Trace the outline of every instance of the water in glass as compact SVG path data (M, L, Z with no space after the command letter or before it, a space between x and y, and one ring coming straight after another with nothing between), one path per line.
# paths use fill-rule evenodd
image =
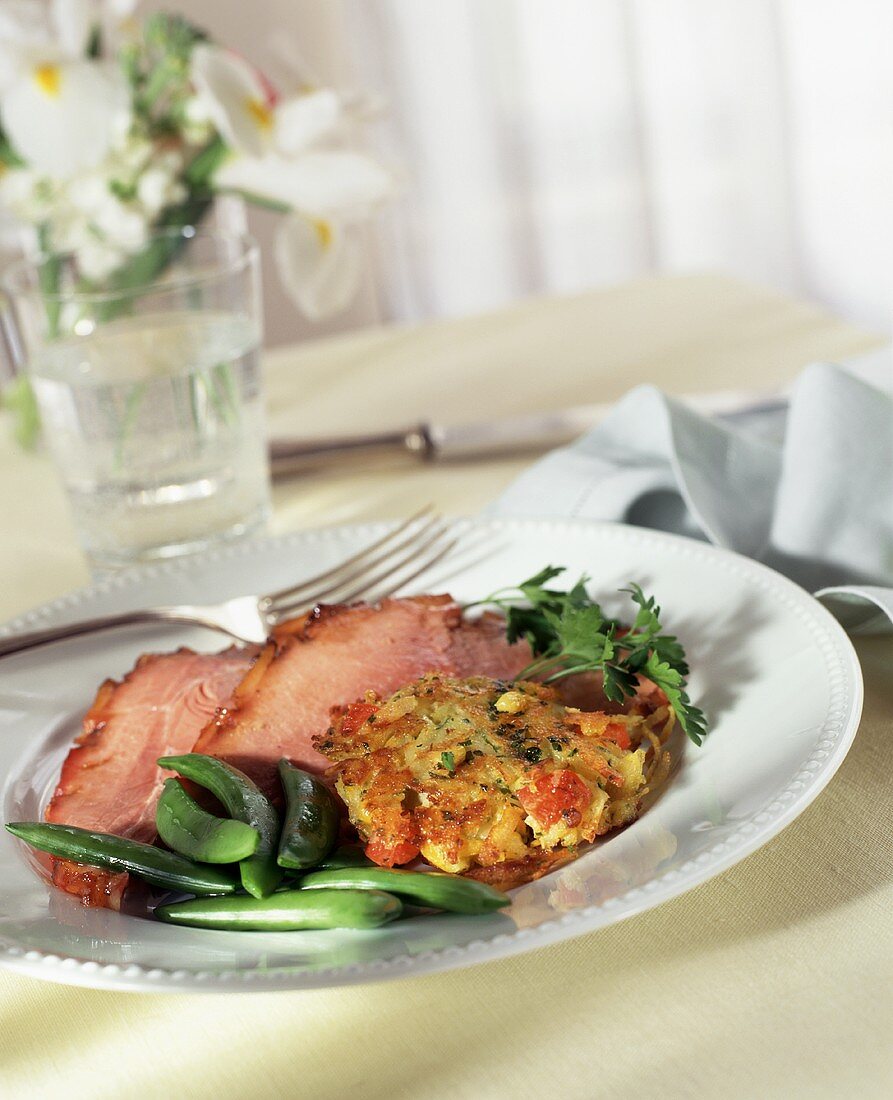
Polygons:
M219 538L236 537L262 525L269 512L269 484L259 366L260 331L255 321L242 313L206 310L181 310L120 319L74 337L45 344L31 361L30 370L47 438L65 480L82 543L94 564L111 566L183 553Z

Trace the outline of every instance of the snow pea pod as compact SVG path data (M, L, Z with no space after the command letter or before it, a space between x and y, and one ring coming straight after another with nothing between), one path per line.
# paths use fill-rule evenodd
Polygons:
M165 922L196 927L229 930L255 930L278 931L341 928L365 929L378 927L399 917L402 911L401 902L395 897L379 891L321 890L306 891L298 889L279 891L262 899L245 896L210 899L194 899L155 908L155 915Z
M276 863L276 851L279 835L279 818L271 803L251 779L238 769L214 757L196 753L190 753L177 756L162 757L157 761L159 766L173 770L212 792L232 817L256 829L260 837L255 853L239 862L241 880L245 889L255 898L265 897L274 891L282 878L282 871Z
M177 854L140 842L110 834L93 832L72 826L39 822L18 822L6 824L7 830L33 847L57 857L119 873L127 872L165 889L199 895L234 894L239 884L233 877L212 867L203 867Z
M458 913L473 914L486 913L510 904L510 898L484 883L441 872L421 872L356 866L330 870L315 870L300 878L301 889L356 889L384 890L422 905Z
M313 870L338 870L349 867L363 867L372 868L377 867L365 854L362 848L352 845L343 845L338 847L318 863Z
M186 791L179 780L171 778L165 781L156 811L156 826L160 837L173 851L196 861L215 864L236 863L253 855L260 843L260 835L257 829L239 820L218 817L205 811Z
M334 849L337 843L340 813L337 801L327 786L316 777L294 766L287 759L282 759L277 766L286 800L286 813L279 844L277 861L280 867L291 869L302 869L315 866Z

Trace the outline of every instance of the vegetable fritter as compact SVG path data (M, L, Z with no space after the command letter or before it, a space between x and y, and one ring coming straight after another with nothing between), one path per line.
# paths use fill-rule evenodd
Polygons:
M489 868L495 872L480 875L493 883L533 878L555 864L557 856L635 818L649 783L668 765L661 747L673 724L673 711L665 706L646 716L584 712L562 705L555 690L532 682L507 683L482 677L455 679L431 673L383 701L370 692L364 701L336 710L332 727L314 744L334 765L330 771L371 859L384 866L407 863L419 856L444 871L459 873ZM509 866L524 871L508 874Z

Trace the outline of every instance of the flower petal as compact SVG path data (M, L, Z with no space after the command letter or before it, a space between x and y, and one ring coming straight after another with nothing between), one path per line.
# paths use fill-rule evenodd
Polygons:
M99 282L106 278L124 262L125 254L120 250L102 241L87 238L76 251L76 256L80 273L89 280Z
M53 37L47 24L45 9L39 0L5 0L0 6L0 92L4 91L18 79L26 69L31 58L39 53L54 57L58 51Z
M53 177L66 177L82 169L93 167L103 158L129 116L129 94L123 75L116 67L99 62L78 61L43 65L31 69L13 84L0 98L0 116L13 147L31 168Z
M139 4L140 0L106 0L106 6L112 17L117 21L122 22L130 18L134 13Z
M273 117L265 87L251 66L235 54L208 45L200 45L192 52L191 77L197 93L204 105L210 118L226 141L233 149L247 156L260 157L272 140Z
M320 217L362 218L368 216L371 210L393 194L395 187L393 178L381 165L363 154L347 151L320 151L307 154L294 163L293 179L297 196L294 206L312 215Z
M46 23L46 10L40 0L5 0L0 6L0 41L5 46L11 46L28 49L50 45L53 41Z
M93 23L97 17L97 13L91 0L52 0L50 8L50 18L56 34L56 40L62 53L69 58L79 58L84 56Z
M344 151L318 151L291 160L271 155L261 158L233 158L223 164L215 176L215 185L285 205L312 218L347 220L358 220L368 216L373 208L394 192L394 180L387 171L371 159L361 154Z
M343 310L355 296L360 280L362 261L362 246L356 229L342 226L335 222L316 223L299 215L291 215L281 223L275 241L274 252L283 286L300 310L311 320L321 320Z
M286 156L292 157L333 132L341 119L341 106L339 96L331 90L323 89L311 93L294 96L281 101L276 105L274 123L274 142L279 152Z

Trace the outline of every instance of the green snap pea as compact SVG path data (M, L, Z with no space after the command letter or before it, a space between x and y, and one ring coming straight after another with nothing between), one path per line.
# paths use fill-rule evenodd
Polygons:
M229 930L255 930L280 931L339 928L365 929L378 927L399 917L402 911L401 901L391 895L380 891L342 890L295 890L280 891L261 899L245 896L229 898L197 899L157 907L154 914L164 922L195 927Z
M385 890L422 905L458 913L481 914L510 904L510 900L506 895L483 883L440 872L419 872L370 867L345 867L334 870L314 870L300 879L301 889L358 889Z
M315 866L335 848L337 842L340 814L335 797L326 785L316 777L294 766L284 758L277 765L286 801L286 813L279 844L277 861L280 867L291 869L302 869Z
M205 811L187 792L179 780L171 778L165 781L156 811L156 826L160 837L168 847L180 854L196 861L215 864L236 863L253 855L259 845L260 837L257 829L239 820L218 817Z
M191 753L182 755L158 758L158 765L172 770L213 792L232 817L256 829L260 838L255 852L239 862L241 880L245 889L255 898L265 897L274 891L282 878L282 871L276 863L276 852L279 835L279 822L277 813L269 801L249 777L238 769L216 758L202 754Z
M377 867L365 854L362 848L352 845L344 845L338 847L318 863L313 870L338 870L350 867L367 867L372 868Z
M72 826L39 822L18 822L6 824L7 830L33 847L57 857L119 873L127 872L159 887L199 895L234 894L238 884L233 877L212 867L203 867L177 854L140 842L110 834L93 832Z

